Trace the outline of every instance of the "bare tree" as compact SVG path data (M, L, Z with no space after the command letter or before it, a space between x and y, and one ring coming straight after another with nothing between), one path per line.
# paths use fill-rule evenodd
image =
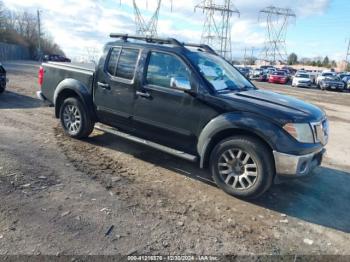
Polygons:
M37 20L36 15L27 11L18 11L14 12L7 9L4 5L2 1L0 0L0 42L3 42L17 44L28 47L33 58L37 55L37 50L39 39ZM49 34L45 34L41 36L42 49L45 54L59 54L64 55L64 53L58 45L54 41Z

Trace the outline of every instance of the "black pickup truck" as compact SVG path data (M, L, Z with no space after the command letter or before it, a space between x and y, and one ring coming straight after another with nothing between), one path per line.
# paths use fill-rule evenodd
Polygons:
M216 53L209 46L181 43L175 39L145 38L111 33L111 37L119 39L105 45L104 52L96 68L92 69L56 63L43 63L39 73L39 80L41 87L38 96L55 107L55 116L59 118L66 134L77 139L88 137L95 128L156 148L170 154L198 163L201 168L209 168L217 185L231 195L242 198L255 198L265 192L278 177L302 177L310 174L313 169L321 164L328 138L328 121L324 112L317 107L294 98L270 92L259 90L234 67Z

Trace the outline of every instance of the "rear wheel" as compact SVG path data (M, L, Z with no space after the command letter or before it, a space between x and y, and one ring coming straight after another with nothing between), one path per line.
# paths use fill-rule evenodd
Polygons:
M84 105L76 98L71 97L66 99L65 99L61 106L60 111L60 116L61 124L66 134L67 134L71 137L79 139L84 138L89 136L93 130L94 126L94 123Z
M210 162L210 166L213 178L217 185L227 193L236 197L243 198L257 198L267 190L271 186L275 172L271 152L265 145L258 140L250 137L238 136L225 139L217 145L212 152Z

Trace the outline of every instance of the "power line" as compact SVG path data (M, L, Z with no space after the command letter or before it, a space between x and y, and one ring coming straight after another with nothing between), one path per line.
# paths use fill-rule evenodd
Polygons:
M296 17L295 13L291 9L287 8L281 8L270 6L260 10L259 20L264 16L266 20L266 34L265 45L262 56L266 60L275 63L279 60L286 61L287 57L286 42L286 38L289 21L291 18L295 19Z
M239 10L233 5L232 0L224 0L223 4L218 4L213 0L204 0L195 6L195 10L197 9L201 9L205 15L205 17L201 39L201 43L206 44L211 46L221 55L228 60L232 60L231 31L232 26L231 23L231 19L234 13L240 16Z

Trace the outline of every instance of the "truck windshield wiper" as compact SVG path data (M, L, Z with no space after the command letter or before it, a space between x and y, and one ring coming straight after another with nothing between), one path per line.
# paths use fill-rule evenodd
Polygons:
M241 90L239 88L227 87L222 89L217 90L218 92L222 92L225 91L223 92L228 91L235 91L236 92Z
M227 91L232 91L236 92L247 91L251 89L252 89L252 87L246 86L245 86L241 88L237 87L228 87L221 89L217 90L218 92Z

